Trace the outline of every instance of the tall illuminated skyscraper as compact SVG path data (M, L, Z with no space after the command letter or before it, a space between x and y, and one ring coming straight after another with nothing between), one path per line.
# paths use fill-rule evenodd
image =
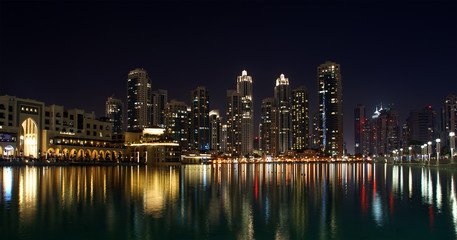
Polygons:
M219 110L213 110L209 112L210 122L210 149L220 151L221 149L221 143L222 127L221 118L219 114Z
M112 131L114 134L118 134L123 132L124 126L124 121L123 123L124 115L123 117L124 111L124 104L122 100L115 98L112 96L107 99L106 104L105 113L105 117L107 117L112 124Z
M317 68L318 92L319 122L319 147L321 151L332 156L337 155L343 155L343 110L342 89L342 85L340 69L340 65L333 62L328 61Z
M277 116L278 138L278 153L284 153L292 147L291 126L290 112L291 108L291 95L290 90L289 79L284 77L286 76L282 73L278 79L277 77L275 89L274 87L275 106L277 109L278 118Z
M242 130L242 118L241 120L242 112L242 105L241 98L240 94L236 91L232 90L227 90L226 106L227 128L227 151L234 155L238 155L242 154L241 148L242 142L241 144L242 138L241 140Z
M204 151L210 149L210 133L209 110L209 91L203 86L201 86L191 92L191 108L190 117L191 121L190 132L190 148L192 149Z
M141 68L137 68L137 69L130 71L128 75L127 86L127 131L135 131L140 130L151 125L151 111L152 107L151 98L151 81L148 76L147 71Z
M175 141L179 143L182 150L188 150L188 131L189 127L188 110L188 106L183 102L172 100L171 102L166 104L165 111L165 123L168 135Z
M247 71L243 69L242 75L237 77L237 91L241 98L241 133L241 154L249 154L253 152L253 140L254 116L253 105L252 82L252 77L247 75Z
M270 98L262 100L261 111L261 117L259 130L260 136L260 149L264 155L271 155L276 156L276 152L273 152L273 148L272 143L275 143L275 141L271 139L274 138L274 134L272 122L275 118L274 114L277 114L274 110L274 100Z
M309 118L308 97L308 93L307 88L303 86L299 88L292 91L292 107L291 111L292 127L292 149L295 150L301 151L309 148Z

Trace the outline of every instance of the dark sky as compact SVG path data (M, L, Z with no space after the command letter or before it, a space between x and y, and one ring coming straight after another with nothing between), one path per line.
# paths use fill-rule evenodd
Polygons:
M153 89L168 89L169 97L189 102L189 91L199 86L206 86L210 91L211 107L225 113L225 90L236 88L236 78L244 68L253 77L256 125L259 121L261 100L272 96L276 78L283 72L288 78L293 89L304 84L310 92L311 115L317 111L316 70L318 65L328 60L340 63L342 71L344 107L344 133L349 152L353 152L353 109L357 103L365 104L371 112L377 103L394 104L404 121L410 110L431 105L438 110L446 94L457 91L457 1L311 1L306 3L285 1L278 2L232 1L200 1L110 2L106 1L90 2L10 2L0 1L0 93L43 101L47 104L63 105L67 108L81 108L103 116L106 98L113 94L122 99L126 99L126 79L129 71L138 67L145 68L152 79Z

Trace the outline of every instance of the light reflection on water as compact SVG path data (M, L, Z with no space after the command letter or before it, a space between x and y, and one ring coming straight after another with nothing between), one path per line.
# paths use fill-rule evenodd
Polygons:
M0 204L0 225L6 238L31 239L37 238L58 239L63 237L73 239L93 239L102 238L125 239L164 238L189 239L201 238L220 239L293 239L300 238L323 239L406 239L455 238L457 233L457 205L454 171L382 164L240 164L236 165L189 165L169 167L142 167L130 166L108 167L8 167L0 168L1 189Z

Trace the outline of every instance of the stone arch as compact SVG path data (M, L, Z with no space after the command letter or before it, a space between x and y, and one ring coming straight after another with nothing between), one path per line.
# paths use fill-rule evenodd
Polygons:
M102 149L101 151L100 149L99 154L99 158L100 160L104 160L105 158L105 154Z
M113 158L111 153L112 152L108 150L106 151L105 152L105 160L113 160Z
M70 151L66 148L62 150L62 158L65 159L69 159L70 155Z
M70 159L76 159L77 157L77 150L76 149L72 149L70 152Z
M23 148L23 156L26 157L38 157L38 128L36 122L30 117L25 120L21 123L22 128L20 138L21 142L22 140Z
M89 160L91 159L91 153L90 149L86 149L85 152L84 159Z
M91 159L94 160L98 159L98 154L97 150L93 150L91 155Z
M6 145L8 146L5 146L3 150L4 156L8 157L12 157L14 156L16 152L14 147L10 145Z
M76 159L81 160L85 159L84 158L84 154L85 156L84 151L83 149L79 149L77 152L77 154Z

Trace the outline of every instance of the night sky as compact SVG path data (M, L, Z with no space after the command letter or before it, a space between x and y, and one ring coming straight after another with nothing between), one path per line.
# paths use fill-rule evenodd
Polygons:
M253 78L256 130L259 122L261 99L272 97L276 78L283 72L289 79L292 89L305 85L310 93L310 116L317 111L317 88L316 67L328 60L341 64L344 106L344 136L349 152L353 152L353 110L357 103L365 104L370 112L374 111L375 103L392 104L399 109L403 121L411 110L430 105L439 111L443 99L449 92L457 93L457 1L361 1L261 2L203 1L107 2L8 2L0 1L0 93L43 101L47 104L64 105L67 109L78 108L96 112L97 116L103 116L106 98L113 95L125 101L127 76L130 70L140 67L147 70L152 80L153 89L168 89L169 98L189 102L190 91L198 86L206 86L210 91L210 108L219 109L224 117L226 89L236 89L236 78L244 68Z

